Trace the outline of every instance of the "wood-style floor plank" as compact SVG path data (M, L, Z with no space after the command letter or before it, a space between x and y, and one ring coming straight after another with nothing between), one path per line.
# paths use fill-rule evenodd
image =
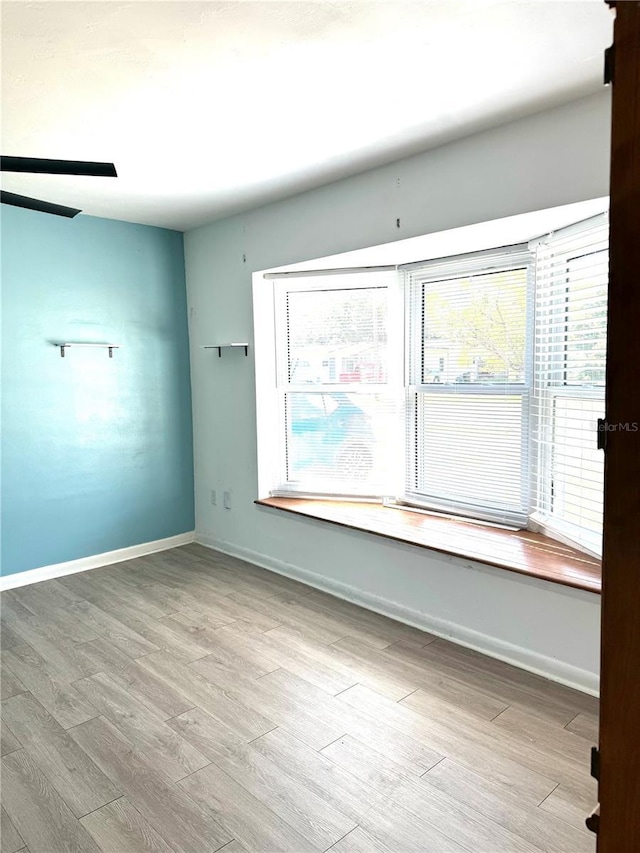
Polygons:
M229 751L224 757L219 755L215 761L216 766L223 770L246 790L251 793L303 837L312 848L324 851L357 825L355 821L346 817L337 807L316 794L311 788L293 779L275 763L248 745Z
M11 671L8 667L3 667L0 679L0 701L10 698L15 695L25 692L27 688L23 685L19 678L14 674Z
M4 756L21 748L23 746L9 727L3 715L0 721L0 756Z
M46 660L27 644L23 644L2 653L2 665L17 676L24 685L49 712L64 729L83 722L96 716L97 712L90 704L86 702L64 676L60 680L55 668L51 671Z
M522 706L532 713L536 713L547 719L556 720L562 727L574 717L576 709L594 715L598 714L598 701L593 697L481 654L473 650L439 639L421 649L420 655L433 662L441 665L447 673L455 673L458 678L463 676L466 681L483 689L489 684L496 695L504 698L508 705Z
M176 609L191 608L222 620L231 621L244 618L261 624L263 631L277 626L279 622L268 613L255 612L241 602L233 601L232 594L236 589L236 585L228 584L216 573L215 585L211 583L207 573L189 571L189 567L171 566L165 561L161 566L155 563L151 566L147 563L145 570L149 577L169 588L175 595ZM185 576L189 576L189 584L184 584Z
M220 849L224 853L249 853L246 848L242 845L235 839Z
M478 689L468 684L464 680L452 677L452 672L445 675L430 666L427 658L421 654L421 648L400 641L387 647L379 653L384 667L390 667L412 679L418 688L422 688L435 698L449 703L457 708L486 720L490 720L507 708L508 704L504 699L495 695L490 688ZM354 643L348 639L335 644L339 647L349 649Z
M547 853L592 853L595 849L595 837L577 829L538 808L527 808L521 797L502 784L491 780L448 759L445 759L421 777L425 783L484 814Z
M295 626L296 622L306 630L312 625L319 631L333 632L336 639L348 636L374 648L383 648L389 645L392 640L390 635L368 621L361 620L344 610L338 614L331 608L318 603L317 599L309 601L307 596L284 594L279 593L268 600L272 603L282 605L283 611Z
M220 620L218 624L212 627L188 625L179 612L155 621L153 625L144 629L145 635L152 638L159 650L167 651L187 662L197 660L208 654L216 648L214 629L228 623Z
M7 622L31 649L42 659L49 674L59 684L68 684L77 679L92 673L86 670L85 661L82 655L78 655L78 645L72 640L51 621L35 615L14 598L4 598L2 604L2 619ZM22 645L9 650L7 654L15 654Z
M24 841L3 807L0 807L0 853L15 853L25 847Z
M51 581L46 581L42 583L13 588L6 596L9 601L18 602L32 614L37 617L54 618L64 612L64 608L70 603L69 598L60 593L59 588L53 585Z
M71 599L69 603L88 601L117 616L121 605L129 606L141 611L152 618L158 618L174 611L176 607L169 600L169 591L165 589L161 592L162 598L158 602L158 591L150 584L142 585L136 582L142 571L142 562L138 566L138 561L134 561L130 564L121 563L111 567L108 576L100 572L90 575L86 573L73 575L63 578L59 581ZM129 574L126 573L126 565L130 565Z
M98 717L73 729L71 733L75 740L101 769L126 796L129 801L156 830L170 846L180 853L191 853L195 850L199 850L205 839L210 846L209 850L215 851L232 839L220 826L211 814L205 812L189 797L175 785L170 785L154 769L144 755L133 749L129 742L122 737L116 728L103 718Z
M190 725L185 729L187 737L192 738L197 734L196 745L222 770L294 829L315 848L324 850L356 826L356 822L344 816L335 805L329 803L297 778L293 778L268 756L249 745L230 742L228 738L219 736L219 727L204 711L196 709L188 714Z
M286 628L279 628L265 633L264 637L267 642L275 643L282 650L281 667L334 694L338 693L357 683L367 684L395 701L402 698L415 690L418 685L400 674L366 659L349 653L340 644L352 639L348 638L335 644L319 647L305 640L304 636ZM377 651L366 645L368 651Z
M359 819L366 811L384 798L383 793L363 782L350 772L346 772L322 754L304 744L280 727L252 741L251 746L279 767L282 772L297 783L313 790L316 794L335 806L345 815L357 823Z
M259 567L235 557L211 549L197 543L191 543L176 549L180 552L195 555L201 564L205 573L210 574L212 564L217 570L220 566L228 570L236 580L240 578L251 589L258 590L262 584L266 594L274 594L278 592L286 592L293 594L305 595L311 592L312 588L300 582L273 572L266 572Z
M207 758L207 764L215 760L219 754L223 754L236 746L246 743L246 736L217 718L209 714L201 708L197 707L171 719L166 724L179 734L196 749L199 753ZM252 739L252 743L257 741Z
M593 853L594 841L583 822L595 799L595 785L588 772L589 745L597 738L597 700L252 565L195 544L4 593L1 613L2 643L3 853L170 853L542 853Z
M315 749L320 749L347 732L341 720L321 718L315 713L315 709L309 707L289 694L284 693L272 687L269 674L253 682L240 680L233 686L234 694L248 706L267 715L273 724L271 728L278 726L283 727L303 743ZM201 662L197 662L192 668L200 667ZM204 674L209 677L208 669Z
M543 777L553 768L554 777L576 793L584 796L595 795L595 782L589 777L589 764L586 753L578 760L575 756L563 754L552 747L547 748L533 737L529 737L525 728L515 733L495 724L496 720L489 723L470 717L466 719L458 714L452 714L451 726L455 727L459 738L466 737L487 751L492 750L496 757L518 764ZM423 718L428 720L433 718L433 701L422 691L417 691L400 704L417 712ZM570 737L576 737L561 729L556 730ZM497 738L494 733L496 729L501 732Z
M492 723L502 730L518 737L524 737L528 743L535 744L547 752L557 752L561 758L571 758L587 769L590 765L590 755L591 743L578 734L566 728L560 728L545 721L519 708L511 707L506 709L493 719Z
M345 734L352 734L371 743L376 743L379 751L398 763L402 764L412 773L423 773L443 758L443 754L438 752L425 742L410 736L400 728L388 725L375 708L369 710L339 701L343 695L348 695L357 688L352 688L337 697L332 697L313 685L281 668L259 680L274 693L289 700L298 714L304 712L313 714L317 724L329 725L334 732L340 732L329 743L333 742ZM282 723L287 730L291 730L291 723ZM328 743L316 748L321 749Z
M194 705L165 681L155 676L138 661L134 661L104 640L99 639L84 645L84 652L90 657L97 667L96 672L106 672L119 684L141 702L166 719L190 709Z
M5 620L1 618L2 612L2 594L0 594L0 649L7 650L17 645L23 644L24 640L7 624Z
M306 853L315 849L300 835L261 801L248 792L244 787L215 765L215 763L189 776L177 784L204 809L215 815L228 832L245 847L250 851L270 851L270 853Z
M2 703L2 715L31 757L75 815L80 817L119 797L121 793L78 746L68 732L64 730L37 700L29 694L21 694Z
M244 703L239 692L233 693L229 690L224 690L209 682L190 667L185 667L182 662L165 652L160 651L146 656L140 660L141 665L150 672L162 679L185 697L191 703L200 707L216 718L235 728L250 740L273 729L276 724L250 705Z
M222 678L230 677L235 678L239 675L244 678L253 679L259 678L280 667L273 660L266 657L257 649L254 640L248 639L249 632L244 629L244 623L237 622L233 624L234 633L228 633L221 629L216 631L217 645L209 654L198 661L198 666L191 667L204 674L205 669L211 674L210 681L216 683L213 673L218 673L217 677ZM196 614L189 614L188 618L196 618Z
M404 782L409 780L410 776L402 766L368 746L360 742L351 735L346 735L323 749L320 753L346 771L352 774L375 790L382 792L386 799L390 797Z
M153 619L161 618L175 611L177 606L168 589L148 585L141 587L130 580L135 577L136 566L131 567L129 574L123 574L123 564L118 564L119 574L114 572L108 577L97 576L90 581L82 580L78 581L78 575L66 580L73 582L72 591L78 602L85 600L89 601L117 618L124 612L140 618L144 616ZM78 589L82 591L83 597L77 595Z
M3 804L12 822L32 853L99 853L98 847L54 788L25 750L20 750L2 758L2 792Z
M91 703L98 711L116 727L133 746L145 754L155 768L170 781L176 781L208 764L207 759L163 721L162 716L151 710L124 689L106 673L100 673L87 679L76 682L75 686Z
M390 644L402 641L413 644L419 648L430 643L436 639L433 635L374 612L365 610L357 605L316 589L308 589L306 600L307 604L314 604L335 615L340 615L356 621L360 626L367 626L381 636L387 639L386 647Z
M599 740L599 728L597 716L590 714L578 713L564 728L587 740L593 745L597 744Z
M104 853L172 853L172 849L156 831L152 825L137 811L124 796L117 800L95 811L81 819L81 824L90 834Z
M593 841L593 835L585 826L585 814L590 814L593 809L593 799L579 798L575 793L566 791L562 785L558 786L540 805L540 810L551 815L555 816L581 832L586 833L589 839ZM592 846L586 849L593 850Z
M280 626L280 622L269 609L259 610L249 606L241 600L236 600L233 594L223 595L214 587L208 587L201 581L192 582L191 577L186 592L184 586L177 588L177 601L179 610L190 610L201 613L206 619L208 625L213 618L217 622L223 622L230 623L238 621L242 621L252 624L258 632L269 630Z
M265 670L264 674L282 667L290 671L304 676L310 681L331 693L338 693L357 683L357 678L338 663L334 666L329 665L328 656L323 656L322 650L314 650L302 641L292 642L291 636L278 634L282 629L267 632L257 636L249 635L232 624L216 632L218 643L225 642L250 661L258 658Z
M53 593L58 597L62 598L68 603L72 603L83 599L72 590L67 589L63 582L66 578L60 578L46 581L36 585L47 595Z
M233 575L229 573L221 563L216 564L214 568L216 579L216 589L212 590L208 582L208 577L212 566L194 557L179 548L172 550L171 554L159 553L156 558L150 561L150 571L156 578L162 578L162 582L168 585L182 586L182 576L188 572L192 580L190 585L192 590L199 589L208 600L209 593L227 595L239 589L239 582Z
M483 813L475 810L466 803L427 786L420 780L411 780L403 783L393 792L392 803L401 805L409 812L443 834L475 853L493 853L497 850L512 853L538 853L539 849L521 836L510 831Z
M47 632L52 638L56 635L63 638L67 644L66 648L69 652L68 640L78 643L90 641L97 636L94 626L79 621L67 608L77 603L60 594L55 588L47 590L40 589L40 583L29 586L12 590L16 600L33 614L34 619L41 624L45 625Z
M374 837L358 826L339 841L331 848L331 853L391 853L390 848L386 847Z
M517 761L506 758L497 752L497 745L478 744L468 732L461 732L446 720L428 718L415 712L401 703L392 703L364 687L357 686L340 695L338 699L366 711L371 714L375 713L390 726L409 735L420 742L428 744L442 756L449 756L471 768L481 767L490 775L508 785L518 788L524 796L533 796L538 802L556 786L557 782L554 778L532 770ZM551 773L551 766L546 770Z
M482 853L476 847L470 849L440 832L428 823L395 802L388 802L369 810L361 820L360 827L367 833L383 844L385 849L391 853ZM504 852L499 848L495 848L491 853Z
M68 609L78 621L86 625L93 626L95 632L106 639L116 648L134 659L142 655L158 650L158 646L151 642L119 620L111 616L103 610L89 602L78 602L68 606ZM94 636L87 639L92 640L97 638Z
M346 626L337 627L336 622L325 619L322 613L317 613L313 619L306 618L300 611L301 607L296 604L298 597L292 596L285 596L283 601L280 593L267 599L263 599L254 594L244 593L234 593L227 598L243 607L276 621L264 630L277 627L281 624L298 631L304 636L312 640L320 645L332 643L346 635Z

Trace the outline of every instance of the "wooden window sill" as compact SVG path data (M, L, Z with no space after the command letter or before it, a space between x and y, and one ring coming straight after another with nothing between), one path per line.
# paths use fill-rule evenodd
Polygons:
M601 561L541 534L527 531L510 531L473 523L389 508L376 503L273 497L255 501L260 506L280 510L381 536L431 550L472 560L502 569L595 593L601 593Z

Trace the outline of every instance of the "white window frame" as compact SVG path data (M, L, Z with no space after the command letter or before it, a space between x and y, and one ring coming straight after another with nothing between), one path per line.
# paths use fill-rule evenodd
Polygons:
M445 279L502 272L517 268L526 268L527 274L525 353L525 377L523 383L505 383L497 385L470 383L455 389L457 394L494 395L501 393L522 397L521 478L521 512L494 510L473 503L451 502L411 487L408 466L402 500L411 505L485 521L523 526L527 525L531 507L530 423L531 415L530 399L533 383L534 277L534 257L526 244L512 246L404 266L406 321L409 332L409 342L405 354L409 383L406 389L406 446L411 449L416 472L419 467L417 413L418 395L451 394L451 385L422 384L423 319L422 302L425 285Z
M374 488L360 489L358 484L343 483L344 491L327 491L325 484L311 480L301 483L288 481L286 442L281 439L287 434L286 411L286 394L291 393L317 394L339 392L357 395L385 393L400 400L404 387L404 371L403 366L404 336L402 282L395 267L377 267L336 270L321 270L287 276L273 276L273 304L275 331L275 386L278 442L276 487L270 490L273 496L296 495L300 496L368 498L381 499L396 489L394 482L373 484ZM287 359L282 347L278 348L278 341L286 339L286 302L288 293L330 290L359 290L378 287L388 291L388 317L387 344L388 358L386 383L335 383L311 384L292 383L282 379L287 373ZM392 466L395 471L404 468L404 444L399 440L396 444L397 461ZM344 280L345 274L372 278L372 282ZM381 282L376 284L374 276Z
M552 504L554 499L553 464L545 454L545 458L537 457L537 463L532 468L534 481L532 488L532 495L536 491L544 496L543 500L549 508L547 513L541 513L532 508L528 527L533 531L542 533L595 556L601 557L601 532L588 533L583 529L553 514ZM557 399L569 399L590 400L602 402L604 415L604 389L555 386L550 386L539 395L538 410L541 414L544 405L545 416L539 418L538 428L541 428L542 421L546 420L548 426L552 430L552 411ZM597 440L597 433L594 428L593 439L595 448ZM539 402L542 397L543 403Z
M535 463L532 468L532 495L538 494L537 505L545 508L541 512L534 506L531 511L529 525L530 529L537 531L596 556L601 556L602 532L590 532L553 513L554 489L555 488L553 466L550 454L551 440L539 452L532 441L532 449L536 453ZM605 385L575 385L565 380L564 384L553 383L553 377L567 370L567 350L562 348L566 331L563 327L567 315L566 301L558 304L558 347L548 359L546 372L538 371L534 378L536 403L532 410L536 413L534 428L541 432L546 429L553 430L553 413L558 399L571 399L600 402L603 418L605 413ZM596 448L597 434L594 421L593 443ZM580 256L566 258L566 265ZM608 251L605 249L596 249L594 253Z

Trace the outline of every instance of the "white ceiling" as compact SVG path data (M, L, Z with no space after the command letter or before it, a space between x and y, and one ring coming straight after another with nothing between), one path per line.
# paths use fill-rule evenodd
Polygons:
M53 2L2 2L2 153L6 155L114 161L118 179L3 174L3 189L83 208L85 213L185 230L211 220L412 154L489 126L597 91L602 85L602 52L611 40L613 16L602 0L347 0L232 2Z

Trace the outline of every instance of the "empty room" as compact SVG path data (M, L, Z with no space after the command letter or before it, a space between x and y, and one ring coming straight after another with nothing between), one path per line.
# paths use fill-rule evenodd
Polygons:
M634 853L640 828L639 600L640 412L636 394L640 313L640 3L596 0L227 0L223 2L15 2L2 0L2 246L1 853Z

